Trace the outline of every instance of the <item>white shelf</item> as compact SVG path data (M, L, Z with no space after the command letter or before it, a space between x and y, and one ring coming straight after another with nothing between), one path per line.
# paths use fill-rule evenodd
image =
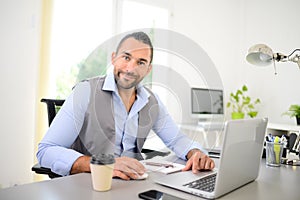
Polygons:
M283 124L275 123L268 123L268 124L267 128L270 129L282 131L290 131L288 132L292 131L299 132L300 130L300 126L294 125Z

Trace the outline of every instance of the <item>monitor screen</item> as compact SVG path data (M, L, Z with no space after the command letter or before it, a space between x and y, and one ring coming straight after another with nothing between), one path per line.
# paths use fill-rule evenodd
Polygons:
M191 108L192 114L197 114L202 116L205 117L205 115L222 115L224 114L223 101L223 90L216 89L198 88L191 88L191 103L192 107Z

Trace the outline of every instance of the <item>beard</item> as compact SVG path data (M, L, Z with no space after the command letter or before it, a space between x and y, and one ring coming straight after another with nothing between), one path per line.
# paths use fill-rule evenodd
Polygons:
M123 89L128 89L135 88L141 81L142 80L140 76L135 74L131 72L127 72L119 70L114 73L117 86Z

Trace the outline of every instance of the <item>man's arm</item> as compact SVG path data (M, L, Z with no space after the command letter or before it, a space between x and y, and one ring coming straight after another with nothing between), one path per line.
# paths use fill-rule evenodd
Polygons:
M91 171L90 168L90 156L80 156L73 164L71 170L70 169L70 174L74 174L86 172L90 172Z

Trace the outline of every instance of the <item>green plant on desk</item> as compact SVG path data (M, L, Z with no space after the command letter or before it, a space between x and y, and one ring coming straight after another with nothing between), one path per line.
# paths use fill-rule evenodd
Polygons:
M243 85L241 89L239 89L235 92L230 93L230 98L228 103L227 104L227 108L232 108L232 112L231 115L232 119L241 119L245 117L245 112L249 117L253 118L257 116L258 112L255 108L256 105L260 103L260 99L258 98L253 101L252 101L251 97L246 94L246 93L248 90L247 86L245 85Z
M288 110L289 111L284 112L283 115L287 115L291 117L295 117L297 122L297 125L300 125L300 105L296 104L291 104Z

